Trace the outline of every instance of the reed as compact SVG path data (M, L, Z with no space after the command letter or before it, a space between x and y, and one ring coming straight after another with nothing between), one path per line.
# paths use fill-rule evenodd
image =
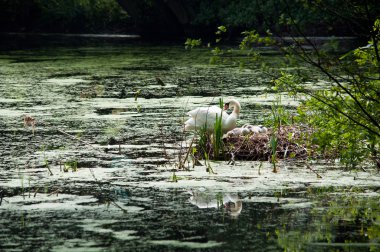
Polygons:
M218 159L224 151L223 149L224 145L222 137L223 137L222 126L222 115L218 116L217 114L216 119L214 126L214 131L212 139L212 148L214 153L214 159Z

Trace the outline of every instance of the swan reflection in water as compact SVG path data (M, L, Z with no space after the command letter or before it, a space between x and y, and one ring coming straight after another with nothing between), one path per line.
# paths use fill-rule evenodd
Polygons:
M231 217L237 218L240 214L242 210L242 202L239 198L237 194L231 193L219 192L215 192L205 189L201 188L196 190L190 190L187 192L191 195L188 202L202 209L207 208L224 208Z

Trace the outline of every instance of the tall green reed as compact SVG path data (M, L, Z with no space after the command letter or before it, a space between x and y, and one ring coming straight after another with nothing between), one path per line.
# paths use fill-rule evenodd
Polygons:
M222 154L224 145L222 139L223 135L222 128L222 115L218 116L217 114L216 116L216 120L214 126L214 133L212 139L212 143L214 155L214 159L218 159L220 156Z

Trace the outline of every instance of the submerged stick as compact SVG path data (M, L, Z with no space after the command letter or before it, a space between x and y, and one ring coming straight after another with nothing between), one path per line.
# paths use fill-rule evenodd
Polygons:
M61 192L59 188L57 189L46 196L50 196L56 193L58 197L58 193Z
M306 165L309 170L310 170L318 176L316 177L321 179L323 177L319 174L313 169L311 167L306 161L305 163Z
M112 204L116 207L123 211L125 213L129 212L114 201L112 200L111 199Z
M39 186L35 191L34 195L34 199L35 198L40 188Z
M185 163L188 157L192 146L195 138L195 135L192 139L192 140L186 153L186 155L182 163L182 160L179 160L180 163L179 166L180 169L185 167Z

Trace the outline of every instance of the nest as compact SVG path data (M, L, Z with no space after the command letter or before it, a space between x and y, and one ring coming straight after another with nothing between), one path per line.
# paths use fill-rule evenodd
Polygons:
M271 160L272 154L271 138L277 141L275 157L278 159L305 159L309 157L316 157L317 153L316 151L319 146L315 145L307 146L306 144L310 138L313 130L305 126L295 125L290 126L282 126L275 130L271 129L264 133L256 133L243 136L244 135L239 135L229 136L223 139L224 145L223 153L218 157L214 156L213 146L210 144L207 145L207 152L209 157L213 159L236 160L234 159L247 160L264 161Z

